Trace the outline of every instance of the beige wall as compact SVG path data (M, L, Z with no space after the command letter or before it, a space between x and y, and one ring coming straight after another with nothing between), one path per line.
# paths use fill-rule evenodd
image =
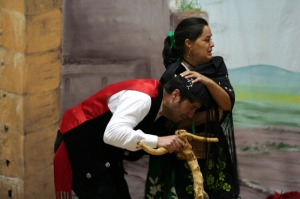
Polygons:
M61 62L60 64L61 45L62 21L61 0L42 0L38 1L32 0L0 0L0 11L0 122L0 199L7 199L13 198L20 199L42 199L54 199L52 166L53 150L53 144L59 120L59 94L60 74Z

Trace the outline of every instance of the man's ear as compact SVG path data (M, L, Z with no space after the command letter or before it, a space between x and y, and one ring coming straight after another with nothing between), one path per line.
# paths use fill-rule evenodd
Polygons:
M180 94L180 90L179 89L175 89L174 91L173 89L172 96L172 101L179 100L180 100L181 95Z

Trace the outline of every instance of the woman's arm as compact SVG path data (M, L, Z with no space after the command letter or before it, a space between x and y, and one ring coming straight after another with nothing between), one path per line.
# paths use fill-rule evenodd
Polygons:
M186 71L182 73L181 72L181 76L188 78L195 78L193 81L193 83L197 82L201 82L202 83L206 86L210 93L213 98L218 105L220 109L221 109L224 111L231 111L232 107L231 101L229 95L224 89L211 79L195 71Z

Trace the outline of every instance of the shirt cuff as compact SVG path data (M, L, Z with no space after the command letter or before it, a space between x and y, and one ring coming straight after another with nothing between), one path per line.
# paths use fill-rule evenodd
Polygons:
M149 134L144 134L144 143L148 146L152 148L157 148L158 136Z

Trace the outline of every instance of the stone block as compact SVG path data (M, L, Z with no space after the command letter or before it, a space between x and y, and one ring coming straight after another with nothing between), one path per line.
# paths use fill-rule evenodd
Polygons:
M25 167L26 172L24 177L26 186L25 194L26 198L33 198L54 199L54 187L53 166L54 146L54 142L58 126L58 123L50 126L44 125L44 129L38 130L34 129L34 131L29 133L25 136L24 145Z
M24 93L36 93L47 92L55 89L59 87L60 79L60 70L61 66L60 59L60 50L51 51L46 53L30 55L26 56L26 65L24 68Z
M37 0L26 0L26 13L30 15L39 14L44 12L48 12L49 10L56 9L60 9L62 5L62 0Z
M0 198L3 199L23 199L24 191L24 185L23 181L17 178L12 178L4 176L0 176Z
M24 198L27 199L55 199L55 195L53 178L53 167L51 166L49 167L45 167L44 170L36 172L34 175L29 178L25 180L26 190L25 188Z
M26 44L24 43L26 42L25 33L26 26L25 15L8 9L3 9L1 10L2 24L2 41L1 41L4 48L20 52L24 52Z
M17 12L24 13L25 11L25 0L1 0L1 7L7 9L13 10Z
M24 73L23 75L25 60L24 54L14 51L9 51L4 49L0 49L0 89L4 89L8 92L10 92L21 95L23 92L23 83L24 85L23 79Z
M45 128L50 125L57 124L59 120L60 100L59 89L55 89L57 90L47 91L49 92L40 93L32 95L28 95L24 97L24 112L26 115L24 119L24 127L25 135L30 132L38 130L43 130L43 132Z
M60 9L56 9L37 15L31 15L27 16L27 22L26 33L27 39L26 37L27 44L26 53L32 53L43 52L55 49L60 49L61 45L62 25L62 14Z
M0 88L4 89L17 94L30 93L45 92L59 87L60 79L60 69L61 65L60 60L60 50L50 51L46 53L42 54L36 54L24 56L24 54L13 51L8 51L4 49L0 49Z
M4 24L3 15L3 8L0 7L0 46L3 46L3 30L4 32L3 27L3 22Z
M23 147L23 143L24 139L23 134L22 136L20 132L14 132L10 130L9 131L0 133L1 137L0 142L1 147L0 156L0 171L1 175L6 176L12 178L18 178L22 179L24 175L24 166Z
M7 92L3 90L0 90L0 111L1 109L0 118L0 134L14 132L22 132L23 126L24 113L23 110L23 98L17 95L10 93Z

